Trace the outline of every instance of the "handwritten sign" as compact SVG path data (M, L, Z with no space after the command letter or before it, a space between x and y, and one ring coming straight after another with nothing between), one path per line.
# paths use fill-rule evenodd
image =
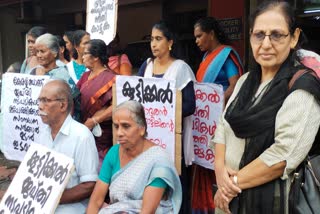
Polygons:
M219 19L218 21L223 30L228 38L231 40L239 40L241 39L242 27L242 19L240 18L229 18L227 19Z
M3 90L1 102L3 117L3 125L2 148L6 158L14 160L22 161L24 156L32 142L39 142L39 134L44 125L38 115L38 103L37 99L42 87L50 76L37 76L13 73L7 73L3 75Z
M30 214L37 213L54 213L64 189L74 168L72 159L62 154L49 150L47 147L34 143L30 147L23 160L13 180L1 201L0 208L0 214L9 213L26 213Z
M223 87L219 85L215 84L205 83L195 83L194 85L196 101L196 109L193 115L193 124L192 128L193 132L194 150L195 156L195 163L202 166L206 168L213 169L214 153L208 146L209 141L214 135L219 118L222 113L224 100L223 99Z
M148 139L165 149L169 153L173 161L175 154L175 116L176 94L175 87L174 89L175 82L157 78L130 77L117 75L116 80L116 89L117 105L128 100L135 100L139 102L144 106L147 123Z
M117 22L117 18L118 0L87 0L87 22L86 31L90 33L91 39L99 39L103 40L107 44L112 41L116 33Z

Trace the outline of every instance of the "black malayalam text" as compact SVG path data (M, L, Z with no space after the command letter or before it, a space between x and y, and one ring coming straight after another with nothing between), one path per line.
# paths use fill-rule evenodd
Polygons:
M44 84L45 79L43 78L44 79L40 79L34 80L36 79L30 79L27 77L14 77L13 80L13 84L16 86L25 86L27 88L30 86L35 86L42 87Z
M172 104L173 98L173 92L170 88L170 83L169 81L165 89L161 88L159 90L155 84L145 86L143 79L139 79L137 85L133 87L132 88L130 84L128 81L124 83L122 90L122 95L125 97L129 97L131 101L132 100L136 100L141 103L150 103L155 101L164 103L169 102L167 103Z
M68 168L69 164L68 163L65 167L56 162L54 157L50 157L52 152L48 152L44 155L38 155L38 151L35 151L31 157L27 162L27 167L29 167L28 172L32 174L33 176L38 178L42 176L48 179L52 179L56 182L58 182L62 184L66 177L68 173Z
M40 204L42 208L43 208L47 201L52 191L52 186L50 186L45 189L43 186L43 181L38 181L38 183L37 184L33 182L32 178L29 176L23 181L21 193L24 199L26 199L29 197L34 201L35 201Z
M98 33L102 35L105 33L103 32L107 30L110 28L110 24L108 23L107 16L107 11L109 10L113 10L113 2L109 4L106 4L106 0L96 0L94 3L94 7L90 12L93 16L95 13L94 22L96 22L92 25L91 32L92 33Z
M17 151L25 152L23 151L27 152L30 146L30 144L26 142L21 142L20 140L20 142L16 140L13 141L13 146L14 150L19 150Z
M30 200L27 202L23 201L23 203L19 202L18 199L19 198L16 198L10 194L6 199L5 202L5 207L6 205L11 213L20 214L33 214L35 213L35 209L36 208L32 207L32 201ZM2 211L1 209L0 214L4 214L5 213L3 209Z

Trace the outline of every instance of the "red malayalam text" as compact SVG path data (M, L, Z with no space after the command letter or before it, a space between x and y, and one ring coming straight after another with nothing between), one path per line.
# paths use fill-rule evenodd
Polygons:
M204 109L197 108L199 107L197 106L195 110L194 115L195 116L202 118L204 118L208 120L209 120L210 114L210 109L208 105L205 105Z
M211 162L209 163L213 163L215 158L215 156L213 152L210 148L208 148L205 150L196 145L194 145L194 153L197 157L201 159L206 159L204 160Z
M193 136L193 139L194 143L199 143L203 145L208 146L208 137L206 135L202 135L200 136Z
M221 100L219 94L215 91L217 90L212 90L215 92L208 94L205 92L201 91L201 89L197 89L195 92L195 96L196 100L201 100L203 102L207 101L215 103L219 103L220 101Z
M150 141L156 144L164 149L166 149L167 145L164 143L163 143L161 139L155 138L157 139L149 139Z
M146 119L148 126L149 127L153 127L168 128L170 132L174 132L174 124L172 119L171 118L169 122L163 122L162 123L161 118L157 118L151 117L150 118L146 118Z
M154 116L167 116L168 112L166 106L162 106L164 107L162 109L156 108L151 108L153 107L148 108L144 108L145 112L146 115L150 115L151 117Z
M199 118L195 118L193 121L192 131L193 130L195 130L202 134L208 134L208 132L210 136L213 136L215 132L216 128L216 123L217 122L213 121L213 125L208 125L204 122L200 122L200 119Z

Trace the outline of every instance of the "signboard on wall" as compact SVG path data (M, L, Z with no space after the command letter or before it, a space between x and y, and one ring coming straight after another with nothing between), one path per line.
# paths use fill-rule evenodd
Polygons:
M225 19L219 19L218 21L222 29L225 33L227 37L231 40L241 40L242 26L242 19L240 18L227 18Z
M118 0L87 0L87 10L86 12L87 16L87 20L86 31L90 33L91 39L101 39L107 44L112 41L116 34L117 26L117 16L118 4Z

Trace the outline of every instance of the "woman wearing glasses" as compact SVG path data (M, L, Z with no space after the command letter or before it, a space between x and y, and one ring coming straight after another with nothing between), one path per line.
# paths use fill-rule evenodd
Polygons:
M216 208L216 212L237 213L288 213L288 195L290 180L293 170L299 165L309 152L319 128L320 120L320 83L319 79L312 75L312 71L300 64L295 51L302 43L303 36L301 30L296 27L293 10L287 2L270 1L264 3L253 13L250 25L250 41L256 66L254 69L240 78L228 102L211 144L215 146L215 167L218 189L214 197ZM291 79L296 72L305 68L308 72L295 81L292 87L288 86Z
M77 84L81 94L81 120L91 131L92 129L95 136L96 145L98 150L100 165L101 165L103 159L108 150L112 145L112 105L112 85L115 80L115 74L112 70L108 68L107 46L104 41L97 39L92 39L85 45L82 58L85 66L89 71L85 72L80 79Z

